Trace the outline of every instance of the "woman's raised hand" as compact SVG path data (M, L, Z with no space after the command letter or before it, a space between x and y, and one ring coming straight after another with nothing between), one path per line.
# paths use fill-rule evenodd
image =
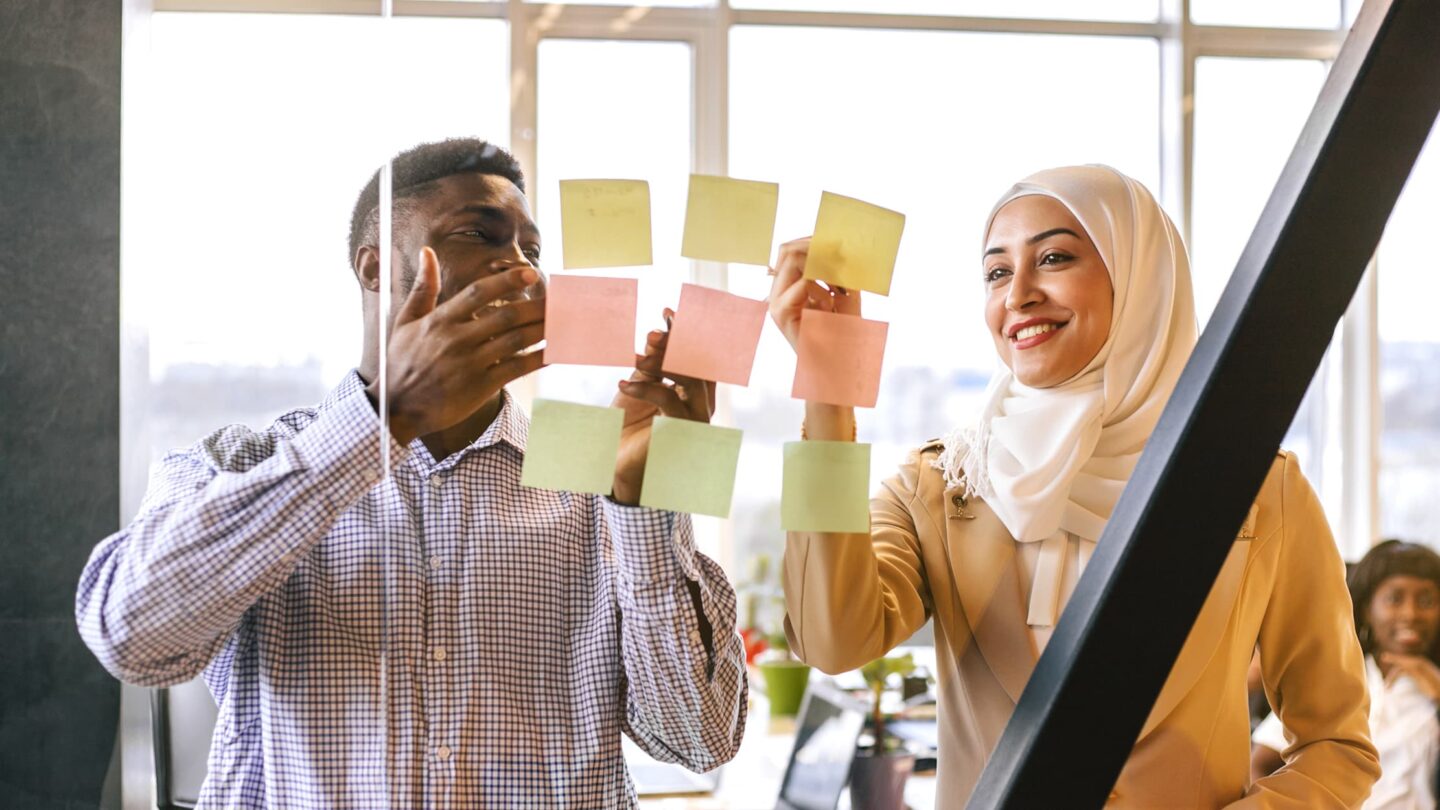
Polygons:
M803 273L810 245L810 236L785 243L781 246L776 264L772 271L774 279L769 297L769 312L774 321L793 348L797 347L801 316L805 308L854 315L861 315L860 295L858 291L829 286L821 282L805 278Z

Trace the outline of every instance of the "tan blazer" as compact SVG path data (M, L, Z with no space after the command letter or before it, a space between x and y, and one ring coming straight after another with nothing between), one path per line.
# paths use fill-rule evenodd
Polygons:
M1115 786L1107 806L1121 808L1335 808L1360 806L1380 772L1368 732L1368 694L1341 560L1318 501L1291 454L1279 454ZM964 504L930 464L941 448L935 442L913 453L871 501L870 534L789 533L784 562L787 635L799 657L830 674L861 666L902 642L934 616L938 668L939 734L938 807L963 807L1038 659L1025 619L1013 539L993 512L977 499ZM1293 738L1284 769L1250 784L1246 672L1258 644L1266 693Z

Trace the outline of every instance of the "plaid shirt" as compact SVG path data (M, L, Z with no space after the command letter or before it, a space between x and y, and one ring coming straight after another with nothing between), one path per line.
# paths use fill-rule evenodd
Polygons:
M689 516L617 504L599 497L519 487L528 420L507 394L498 418L473 445L437 463L418 439L406 449L391 441L393 473L381 476L378 418L353 372L318 408L292 411L263 432L232 426L161 462L136 520L97 546L79 582L77 622L86 642L109 672L130 683L155 687L182 683L202 672L220 710L200 806L236 808L606 808L635 806L635 796L621 754L621 730L657 758L708 771L732 757L742 738L747 689L732 590L719 566L695 550Z

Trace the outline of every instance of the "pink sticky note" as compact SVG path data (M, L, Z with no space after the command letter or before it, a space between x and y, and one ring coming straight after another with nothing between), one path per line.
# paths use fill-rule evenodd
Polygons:
M549 277L546 295L545 362L551 364L572 364L633 367L635 363L635 340L638 282L634 279L558 275Z
M888 324L855 316L805 309L800 325L796 372L792 392L794 398L845 406L874 407L877 398Z
M766 303L697 285L685 284L682 288L679 304L671 328L662 369L668 373L744 386L748 384L766 312Z

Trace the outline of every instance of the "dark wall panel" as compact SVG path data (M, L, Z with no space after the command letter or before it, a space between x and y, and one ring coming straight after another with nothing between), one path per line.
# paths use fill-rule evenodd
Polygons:
M119 506L118 363L121 4L115 0L3 0L0 4L0 806L24 808L97 807L115 736L119 691L82 644L74 628L73 601L78 574L94 542L117 528Z

